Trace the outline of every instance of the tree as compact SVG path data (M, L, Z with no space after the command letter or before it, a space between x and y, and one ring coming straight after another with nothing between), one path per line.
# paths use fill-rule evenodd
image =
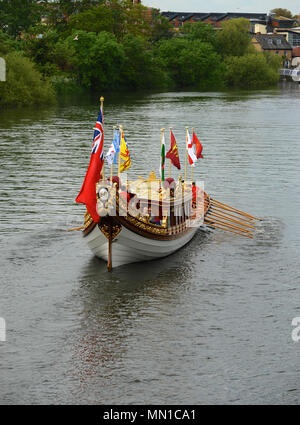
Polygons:
M291 12L287 9L281 8L276 8L271 10L271 13L273 13L278 17L280 16L285 17L291 19L293 18L293 16Z
M71 16L69 21L68 26L71 30L74 29L83 30L89 32L93 32L98 33L102 31L113 32L114 26L113 18L111 9L103 5L101 5L87 10L77 14Z
M10 52L18 50L21 50L22 46L22 44L19 40L15 40L14 38L10 36L6 33L1 30L0 31L0 56L2 56Z
M156 54L160 62L162 69L167 72L171 80L177 87L187 87L210 88L218 86L222 86L222 69L221 58L210 43L203 42L199 40L189 40L185 38L174 37L173 39L160 42L157 48Z
M9 34L15 37L19 36L23 30L27 30L31 26L35 24L40 21L42 12L42 7L39 5L37 0L1 0L0 17L0 28L5 31Z
M150 21L147 15L149 10L141 4L134 4L129 0L123 3L123 8L125 5L125 15L126 29L128 33L148 39L151 37L151 28Z
M237 19L232 19L224 22L222 26L222 30L217 33L217 37L218 49L222 56L241 56L245 54L249 49L251 44L251 37L249 33L249 21L244 18L239 18Z
M182 35L183 33L188 39L195 40L199 40L203 42L208 42L215 46L216 42L216 32L213 27L209 24L203 23L204 22L200 22L196 23L188 23L184 24L182 31Z
M73 15L85 11L100 4L105 3L105 0L62 0L50 1L44 0L44 12L47 18L48 23L53 26L58 30L63 31L66 29L69 19Z
M128 34L122 42L125 55L125 60L121 72L122 85L127 88L140 89L145 89L162 87L166 86L166 80L165 75L159 68L157 63L153 57L152 53L149 49L148 43L143 39L130 34Z
M280 58L275 59L273 54L272 59L268 58L262 53L257 52L255 53L249 53L239 57L235 56L227 57L225 62L227 67L226 76L228 86L233 88L248 89L264 89L276 85L279 80L279 75L277 67L279 64Z
M79 30L66 39L64 43L70 53L70 62L73 74L81 85L87 88L93 88L105 90L110 89L117 89L120 85L120 73L125 57L124 51L122 45L118 43L114 35L106 32L102 32L98 34Z
M36 63L37 67L42 74L50 76L58 73L60 69L64 69L68 68L70 57L70 52L61 46L60 37L60 33L46 26L43 26L44 32L37 36L35 32L39 30L35 27L31 28L29 32L25 34L23 41L24 49L27 55Z
M24 56L19 52L11 52L5 56L6 64L6 83L0 83L0 105L10 105L14 106L31 105L45 103L49 104L55 102L55 94L48 80L44 79L40 73L36 69L34 63Z
M151 12L152 14L152 20L151 31L150 40L153 44L154 43L163 39L169 39L173 37L174 33L172 26L167 18L163 17L158 9L153 8Z

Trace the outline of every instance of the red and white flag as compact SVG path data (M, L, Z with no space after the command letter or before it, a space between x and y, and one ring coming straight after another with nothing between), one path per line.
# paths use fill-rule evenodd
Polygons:
M187 150L188 154L189 164L194 167L197 161L197 157L195 153L195 149L189 133L187 129L187 141L186 139L187 146Z
M94 129L94 133L92 149L90 161L85 177L81 190L76 198L76 202L85 204L88 211L92 218L94 222L98 222L100 218L97 212L96 207L97 202L96 191L96 184L99 180L101 176L101 172L104 160L103 157L103 143L104 141L103 128L102 111L100 110L97 122Z

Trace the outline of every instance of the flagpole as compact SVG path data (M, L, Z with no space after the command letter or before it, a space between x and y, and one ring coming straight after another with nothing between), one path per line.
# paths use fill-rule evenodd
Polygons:
M102 122L104 125L103 112L103 106L104 98L102 95L100 98L100 108L102 116ZM105 161L103 161L103 168L102 179L105 180Z
M120 147L118 159L118 176L120 179L120 175L121 161L121 156L120 158L121 152L121 144L120 142ZM121 135L120 141L122 137L123 126L121 124L119 127L121 133L120 137Z
M112 160L110 174L110 179L111 185L113 185L112 181L113 173L113 162ZM114 139L115 129L116 131L116 126L113 126L113 137Z
M185 157L185 175L184 184L186 184L187 172L187 152L188 136L188 131L189 127L187 125L186 127L186 142Z
M162 164L165 168L165 156L164 159L164 164L163 165L162 163L162 155L161 157L161 181L165 181L164 180L164 170L162 168ZM162 147L164 138L164 134L165 128L162 128L161 131L161 150L162 152ZM163 180L162 179L163 176Z
M170 163L169 161L169 177L171 177L171 159L169 159ZM171 146L171 132L173 128L174 127L170 127L170 148Z
M193 183L193 172L194 168L192 165L191 170L191 183ZM194 128L193 126L192 131L194 134Z

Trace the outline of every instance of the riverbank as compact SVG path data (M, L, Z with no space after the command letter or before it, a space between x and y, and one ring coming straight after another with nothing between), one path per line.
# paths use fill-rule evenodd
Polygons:
M282 64L282 59L274 54L265 54L254 50L248 30L249 22L244 18L225 21L221 31L215 31L210 25L201 23L187 24L178 32L171 31L168 27L163 31L156 30L156 36L145 33L143 25L137 33L132 27L128 33L112 33L106 30L91 32L86 22L78 29L73 20L66 24L64 31L60 31L54 26L38 26L23 34L22 38L16 39L0 31L0 53L6 61L7 69L6 82L0 82L0 105L24 105L54 103L58 95L75 92L98 92L154 90L200 90L204 91L234 89L245 89L254 90L275 87L279 80L278 70Z

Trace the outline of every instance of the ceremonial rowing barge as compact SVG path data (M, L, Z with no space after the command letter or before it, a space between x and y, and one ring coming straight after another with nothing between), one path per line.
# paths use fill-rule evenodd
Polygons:
M205 202L205 209L203 209L204 203L199 201L197 209L192 208L192 189L180 181L172 187L164 189L160 187L160 181L151 179L132 182L128 182L129 188L129 197L120 191L117 182L112 186L102 181L97 184L98 199L97 204L99 213L101 217L97 225L87 213L83 232L85 240L94 254L107 262L108 269L128 263L162 258L171 254L179 249L191 240L198 228L203 222L203 217L207 213L209 204L209 197L204 191L202 195Z
M121 178L121 172L129 168L131 163L127 143L121 126L106 156L111 167L110 177L105 178L103 152L103 102L94 131L94 139L90 162L83 185L76 201L85 204L87 208L83 230L84 239L94 255L106 261L108 270L125 264L162 258L168 256L181 248L191 240L199 228L204 225L238 234L250 238L254 235L256 217L213 199L200 187L193 182L186 182L187 159L192 166L201 155L202 150L196 149L198 145L193 147L187 128L185 174L185 181L180 175L177 181L170 177L164 179L164 165L165 157L169 158L173 165L180 168L177 146L172 130L170 151L165 155L164 129L162 129L162 149L161 172L160 178L156 178L155 173L151 172L148 178L139 178L133 181ZM118 153L118 174L113 177L113 160Z

